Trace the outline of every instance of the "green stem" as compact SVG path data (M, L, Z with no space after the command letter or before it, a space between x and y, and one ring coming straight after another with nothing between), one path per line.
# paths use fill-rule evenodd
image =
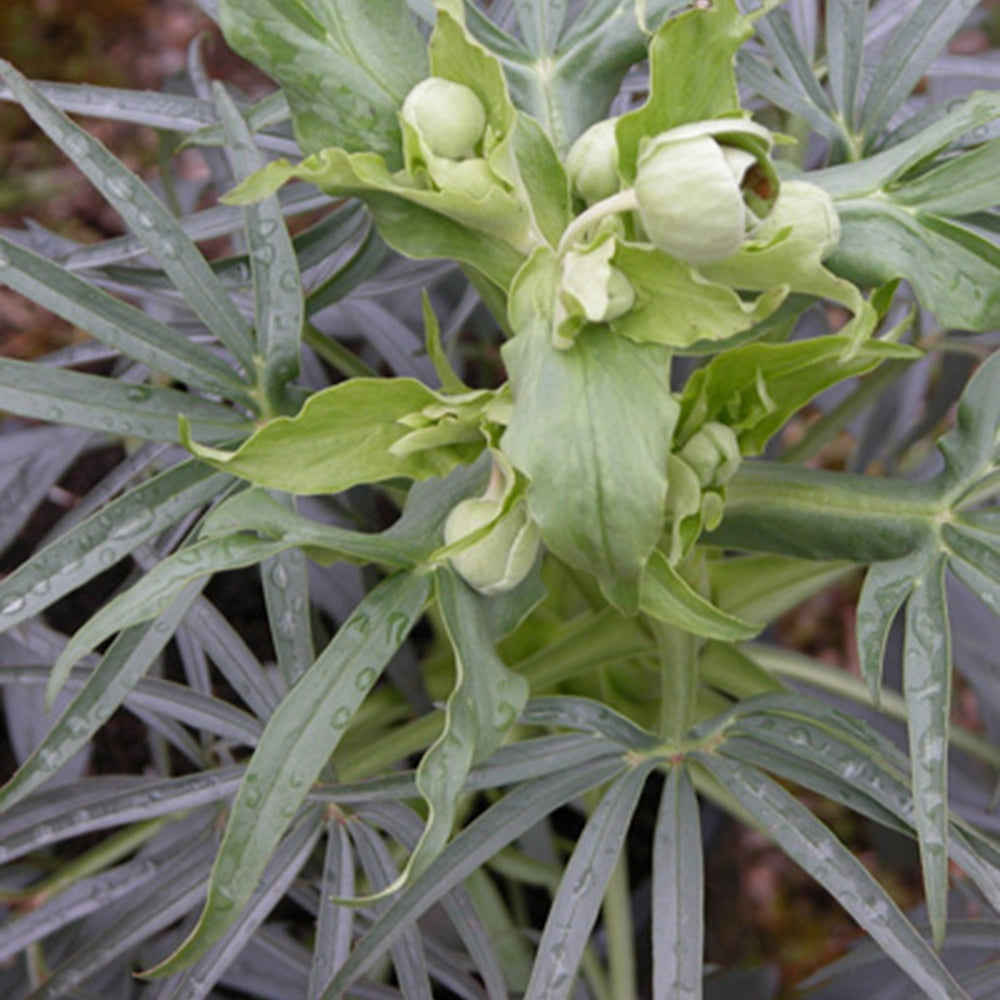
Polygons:
M303 340L316 354L343 374L349 377L377 377L378 373L349 350L335 340L324 335L307 321L303 327Z
M660 669L661 683L660 710L660 734L667 743L680 742L694 723L696 712L696 703L698 680L698 649L697 638L688 632L647 617L647 624L655 640Z
M607 216L635 210L638 206L634 189L627 189L596 203L576 217L564 231L556 253L561 257L577 242L583 237L592 226Z
M822 560L844 559L865 564L902 557L930 540L948 509L935 482L916 482L900 479L882 479L754 460L743 465L728 485L724 518L719 528L704 539L708 544Z

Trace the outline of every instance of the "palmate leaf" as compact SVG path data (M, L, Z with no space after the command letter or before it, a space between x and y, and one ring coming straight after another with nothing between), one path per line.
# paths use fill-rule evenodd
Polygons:
M403 572L384 581L365 598L310 669L275 710L259 742L240 787L213 870L208 899L198 924L178 950L149 972L160 977L177 972L208 951L233 923L250 897L279 840L339 742L343 732L382 671L423 612L431 587L428 575Z
M377 962L400 933L448 892L505 846L516 839L550 813L572 799L616 776L627 768L626 762L619 757L567 768L541 779L527 782L508 793L467 826L430 865L423 874L402 890L356 945L352 953L322 994L321 1000L333 1000Z
M524 995L526 1000L563 1000L570 996L578 970L610 878L619 858L633 813L648 775L655 765L653 760L633 767L610 783L577 840L575 848L564 870L543 931L531 976Z
M969 1000L968 995L947 970L933 949L925 942L892 899L839 839L791 794L753 767L715 755L698 753L692 757L710 773L788 854L831 893L859 924L932 1000Z

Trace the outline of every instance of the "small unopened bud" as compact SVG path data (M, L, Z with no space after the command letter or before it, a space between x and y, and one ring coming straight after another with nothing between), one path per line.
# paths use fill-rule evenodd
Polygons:
M415 86L405 98L401 112L402 118L412 126L432 153L437 156L458 160L473 156L477 146L483 137L486 125L486 112L478 96L469 88L456 82L439 77L430 77Z
M524 580L533 566L541 541L539 529L528 513L526 505L522 500L497 519L484 537L451 556L452 566L475 590L490 596L511 590ZM444 529L445 544L451 545L481 529L493 521L502 505L502 500L480 497L465 500L456 505L448 516Z
M593 124L577 138L566 157L565 166L574 192L589 204L593 204L611 196L619 190L618 155L614 119L606 119Z
M723 486L732 476L740 464L741 456L738 440L730 427L717 422L706 422L685 444L678 454L681 460L694 472L703 488L717 488Z

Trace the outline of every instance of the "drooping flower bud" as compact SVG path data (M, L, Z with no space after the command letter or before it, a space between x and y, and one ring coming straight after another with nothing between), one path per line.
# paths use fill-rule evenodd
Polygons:
M475 590L490 596L511 590L524 580L534 563L541 541L539 529L528 513L526 503L519 501L497 519L504 501L487 496L467 499L456 505L449 514L444 527L445 544L451 545L492 523L492 527L485 536L451 556L452 566Z
M486 127L486 112L478 96L469 88L459 83L440 77L430 77L415 86L405 98L401 112L402 118L411 125L434 155L456 160L474 156L476 147L482 138Z
M579 136L570 149L565 162L566 170L574 192L590 205L611 196L619 190L618 155L614 119L605 119L591 126Z
M771 209L778 192L778 182L767 154L772 142L769 131L752 122L739 119L719 119L679 126L646 141L638 159L635 192L640 220L652 244L671 256L694 265L719 261L737 252Z
M606 239L595 247L584 250L566 252L563 261L561 291L564 305L571 306L570 314L576 314L593 323L609 322L618 318L633 307L635 300L635 291L625 274L610 263L616 247L613 239Z

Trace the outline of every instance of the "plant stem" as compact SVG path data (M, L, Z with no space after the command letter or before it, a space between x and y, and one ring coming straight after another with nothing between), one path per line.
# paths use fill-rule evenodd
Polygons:
M561 256L588 231L590 227L607 216L637 209L637 201L634 189L630 188L615 194L591 206L573 220L563 233L556 253Z
M696 713L696 702L698 675L697 638L690 633L647 616L648 626L655 640L660 669L661 683L660 708L660 735L667 743L680 742L693 724Z

